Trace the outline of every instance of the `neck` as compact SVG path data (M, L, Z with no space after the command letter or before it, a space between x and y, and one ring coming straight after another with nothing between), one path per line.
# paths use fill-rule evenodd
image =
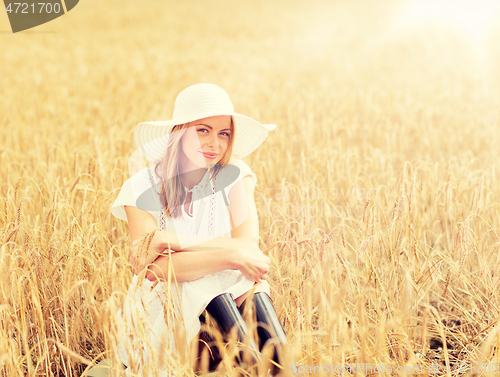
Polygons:
M191 189L201 181L205 174L207 170L208 169L199 168L198 169L191 171L189 171L182 173L181 177L181 181L184 186L188 189Z

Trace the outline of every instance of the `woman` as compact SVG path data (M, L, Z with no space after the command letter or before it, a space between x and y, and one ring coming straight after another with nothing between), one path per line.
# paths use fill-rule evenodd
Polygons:
M130 261L135 274L123 306L118 315L120 343L119 352L122 362L132 370L144 374L152 359L159 366L167 365L169 355L177 353L178 344L174 342L174 318L183 319L186 341L190 342L200 330L200 316L205 308L215 318L224 334L236 325L238 336L243 339L247 329L238 311L253 288L257 320L266 324L265 328L258 328L260 350L269 338L280 344L286 343L286 338L269 299L269 286L266 280L271 260L259 249L258 220L253 195L257 177L245 163L235 157L244 157L257 148L275 126L262 124L248 117L235 113L231 100L223 89L213 84L197 84L183 90L176 99L172 121L139 123L135 131L135 139L143 157L153 163L153 168L141 170L125 182L112 208L113 215L128 222L132 245Z

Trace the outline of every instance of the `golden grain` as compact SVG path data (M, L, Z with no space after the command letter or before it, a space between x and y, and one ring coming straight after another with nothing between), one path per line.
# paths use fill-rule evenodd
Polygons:
M339 366L364 362L373 365L438 365L443 376L445 364L499 361L497 317L499 300L500 200L499 152L500 106L500 31L497 26L485 40L482 53L457 31L438 24L399 25L394 19L403 6L400 1L253 1L251 5L226 0L155 3L111 0L81 2L67 15L32 30L57 32L1 34L2 49L0 119L3 148L0 152L0 199L3 203L0 225L0 376L78 376L89 366L107 358L115 365L112 376L123 376L116 347L117 327L114 315L123 301L132 277L128 260L130 248L127 224L111 216L109 208L129 174L128 157L134 152L133 129L140 121L170 118L176 93L194 82L214 82L228 90L237 111L277 125L263 145L246 159L258 177L256 195L263 249L273 261L269 277L273 302L290 341L285 357L284 375L290 375L290 363ZM175 356L166 351L159 355L144 355L148 371L156 375L161 361L176 369L179 376L194 376L192 351ZM219 372L233 377L242 372L229 357L236 349L229 345ZM176 308L164 304L165 320L174 328ZM145 323L139 323L138 349L147 341ZM140 246L149 248L153 234L149 234ZM172 284L166 293L169 298L176 286ZM140 366L134 361L130 368L137 372ZM7 31L6 18L0 21Z

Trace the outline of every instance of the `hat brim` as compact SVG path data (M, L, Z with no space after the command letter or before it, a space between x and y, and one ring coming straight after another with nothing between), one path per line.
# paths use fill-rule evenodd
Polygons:
M248 155L258 148L266 138L269 131L275 130L276 124L263 124L247 116L232 112L234 113L218 114L198 114L195 119L189 118L159 121L154 121L142 122L136 126L134 133L134 137L137 148L140 150L144 158L153 163L157 163L164 157L167 146L168 136L175 125L183 124L210 117L224 115L229 115L233 117L235 126L235 138L233 146L233 155L242 158Z

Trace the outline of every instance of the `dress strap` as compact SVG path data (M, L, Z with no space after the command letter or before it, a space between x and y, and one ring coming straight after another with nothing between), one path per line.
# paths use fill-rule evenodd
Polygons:
M209 237L214 238L215 236L214 228L215 222L215 213L216 201L215 188L212 180L210 180L211 190L212 188L212 194L210 199L209 212L208 233Z

